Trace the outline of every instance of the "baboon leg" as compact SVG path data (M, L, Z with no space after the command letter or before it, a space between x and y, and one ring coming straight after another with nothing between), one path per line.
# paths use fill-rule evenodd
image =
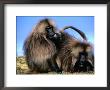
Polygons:
M57 55L56 53L53 58L52 63L54 65L56 72L62 73L62 69L58 67L58 65L56 61Z
M74 68L74 72L78 72L79 71L79 67L78 64L79 66L79 61L76 61L76 62L73 68Z
M55 67L53 65L51 60L49 60L51 59L47 60L49 66L51 70L51 71L55 71Z
M53 60L48 60L48 64L52 72L53 71L58 72L62 72L62 71L58 66L55 60L56 59L51 59Z
M36 64L33 64L35 63L31 60L29 60L28 59L27 64L30 70L29 73L32 74L36 73L40 73L40 70Z
M60 69L63 70L63 67L62 69L63 65L63 60L61 58L61 65Z
M32 60L27 60L27 64L31 72L33 72L35 69L35 65Z
M54 63L53 61L54 65L56 72L57 72L61 73L62 71L58 66L55 60L54 59Z
M72 58L70 56L68 63L67 73L68 72L72 72L71 66L72 62Z
M27 62L28 64L28 68L29 66L30 72L31 74L38 73L48 73L48 70L44 70L40 68L42 67L37 65L38 64L34 64L34 62L33 62L31 60Z

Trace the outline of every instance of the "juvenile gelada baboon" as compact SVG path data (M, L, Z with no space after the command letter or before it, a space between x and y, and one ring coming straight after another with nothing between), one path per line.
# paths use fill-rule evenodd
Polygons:
M61 32L60 30L60 33L62 38L62 42L60 42L60 46L61 46L58 54L57 57L56 62L57 60L58 65L61 69L62 71L69 72L75 72L86 71L84 72L89 71L93 71L93 67L94 69L93 64L94 60L93 55L94 57L93 52L91 55L89 54L92 50L93 49L91 44L87 42L87 39L85 34L80 30L75 28L76 27L70 26L65 27ZM63 31L67 29L70 28L74 30L80 34L84 40L85 41L81 41L75 38L68 34L69 33L67 33ZM83 63L81 67L80 63L82 63L83 60ZM81 58L84 57L83 59Z
M51 71L60 72L60 70L55 60L57 52L57 48L55 44L57 44L60 38L60 37L56 32L56 28L53 21L49 19L44 19L40 21L35 27L31 33L27 38L24 43L24 55L25 53L27 63L31 71L35 71L39 73L46 73L50 70Z

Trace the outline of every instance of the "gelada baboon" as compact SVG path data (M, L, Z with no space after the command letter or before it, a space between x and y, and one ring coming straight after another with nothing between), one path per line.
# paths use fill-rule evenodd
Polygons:
M47 73L49 70L57 72L60 72L60 69L59 69L55 60L57 51L57 48L55 44L58 43L59 38L60 39L58 34L56 32L56 28L53 21L49 19L44 19L40 21L35 27L31 33L27 38L24 43L24 53L26 57L27 63L30 69L30 70L35 71L39 73Z
M70 72L79 71L83 71L80 69L82 69L86 71L93 70L93 59L92 57L93 53L92 55L88 55L90 51L91 53L92 49L91 43L90 45L87 41L87 39L85 35L82 31L79 30L74 27L70 26L65 27L62 31L60 31L62 39L62 43L61 41L60 46L61 46L58 54L57 57L56 62L57 60L58 65L61 69L63 71ZM63 31L69 28L70 28L74 30L80 34L84 40L83 42L74 38L67 33ZM84 62L83 67L79 68L80 64L79 64L81 61L81 57L84 56ZM90 69L87 69L88 68Z

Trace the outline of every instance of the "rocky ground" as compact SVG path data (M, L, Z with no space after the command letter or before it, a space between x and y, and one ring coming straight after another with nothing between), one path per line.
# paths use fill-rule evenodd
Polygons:
M29 69L27 64L26 63L25 57L23 56L19 56L21 57L16 57L16 74L36 74L36 72L30 72L30 69ZM78 73L74 73L62 72L62 74L95 74L93 72L89 72L83 73L84 72ZM50 74L56 74L58 73L52 72L47 73Z
M22 74L26 73L29 69L26 63L25 57L21 56L22 57L16 57L16 73L18 74Z

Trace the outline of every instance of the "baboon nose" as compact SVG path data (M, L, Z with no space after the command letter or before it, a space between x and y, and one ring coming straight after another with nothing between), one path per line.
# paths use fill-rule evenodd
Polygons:
M55 35L54 33L54 37L57 37L56 33Z

